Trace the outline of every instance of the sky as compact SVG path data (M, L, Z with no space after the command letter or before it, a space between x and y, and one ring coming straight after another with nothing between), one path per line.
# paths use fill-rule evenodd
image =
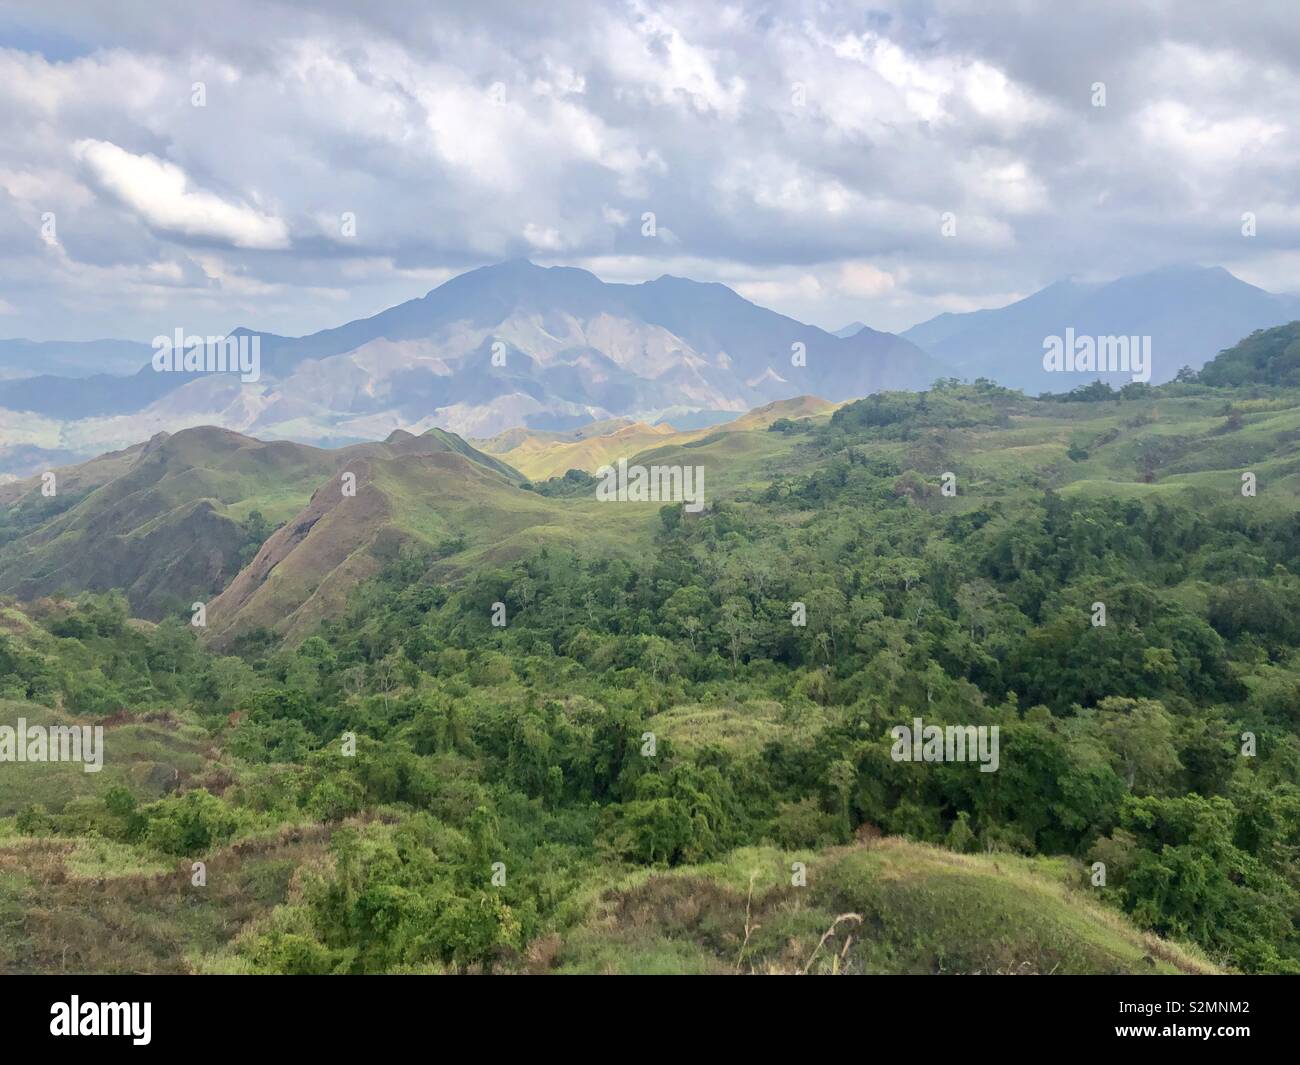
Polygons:
M1300 139L1300 3L1281 2L965 2L545 3L257 2L72 4L0 2L0 337L148 339L175 329L221 334L237 326L296 336L376 313L470 268L512 257L587 268L608 281L644 281L666 273L728 284L751 300L828 329L856 320L895 331L942 312L1004 305L1061 278L1103 279L1174 263L1217 264L1270 291L1300 291Z

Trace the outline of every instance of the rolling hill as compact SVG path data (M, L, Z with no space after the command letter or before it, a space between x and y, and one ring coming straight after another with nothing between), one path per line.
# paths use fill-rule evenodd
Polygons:
M316 489L308 503L265 542L252 560L208 607L209 634L220 644L249 629L269 628L296 641L311 633L323 618L338 616L347 605L349 593L410 543L455 555L490 538L490 546L502 552L536 526L550 526L557 520L553 504L518 488L497 472L454 451L416 452L389 456L349 449L352 453L337 468L356 477L356 495L345 495L338 475Z
M546 433L523 430L511 430L481 445L487 451L500 447L499 455L529 477L541 480L564 475L570 468L592 472L608 462L634 454L666 438L678 436L677 431L667 424L651 425L640 422L618 420L599 424L609 427L601 431L585 433L579 437L566 433ZM705 432L697 429L695 437Z
M650 425L620 419L590 424L568 432L550 432L514 429L485 441L474 441L480 448L499 456L530 477L540 480L562 476L571 468L593 473L604 465L670 444L685 444L717 433L764 429L781 418L794 419L829 416L837 405L814 396L802 396L791 399L775 401L717 425L679 432L666 422Z
M6 513L10 542L72 575L88 528L183 538L196 503L243 532L254 506L278 522L209 605L206 635L170 617L151 625L98 598L0 602L0 710L42 722L105 723L109 756L102 780L68 779L79 767L41 764L0 796L0 967L178 972L1212 973L1297 971L1296 886L1287 856L1295 836L1295 514L1300 505L1300 393L1289 382L1295 337L1286 329L1253 334L1204 371L1233 381L1035 399L988 383L873 395L846 405L797 396L703 431L654 433L632 463L702 468L707 507L693 516L666 502L601 503L588 475L525 484L511 464L440 432L324 452L208 428L158 439L65 473L78 492L58 514L37 514L29 483ZM900 761L890 749L893 725L917 716L1002 730L998 771ZM492 446L537 456L621 438L634 424L598 424L584 430L505 433ZM185 894L193 859L208 863L211 890ZM165 572L144 568L132 594L170 587ZM194 561L182 551L153 561L176 574ZM1088 623L1096 600L1110 610L1106 626ZM496 601L509 607L507 626L488 620Z
M1222 971L1194 948L1142 933L1083 894L1081 873L1068 862L959 854L888 837L852 847L784 854L770 847L740 850L713 864L634 876L599 895L585 921L561 939L553 961L559 972L595 974L791 974L795 973L1000 975L1075 974L1210 974ZM806 889L789 885L791 862L802 861L809 871Z
M222 645L244 632L266 627L296 642L311 633L322 619L339 616L347 606L349 593L410 544L435 557L433 574L446 579L510 561L539 546L556 545L594 554L625 555L649 549L659 520L660 503L614 506L598 501L591 490L556 499L525 490L483 463L462 459L458 452L360 458L347 468L356 474L357 496L343 497L336 479L319 487L306 507L269 538L252 561L208 607L209 635ZM709 502L735 497L790 461L796 445L781 435L764 431L781 410L803 411L829 405L806 396L788 404L773 404L747 421L692 433L650 432L640 439L626 427L578 442L563 441L534 456L532 465L523 444L504 455L531 470L548 464L568 470L579 460L590 463L589 470L621 457L652 464L703 466L707 474L706 497ZM643 438L654 446L637 447Z

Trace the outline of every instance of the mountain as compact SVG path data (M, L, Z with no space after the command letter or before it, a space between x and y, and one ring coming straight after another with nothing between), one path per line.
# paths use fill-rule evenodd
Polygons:
M50 374L72 377L91 376L97 374L129 374L138 369L152 354L151 345L133 341L110 339L80 342L41 342L16 338L0 340L0 378L8 379Z
M865 324L859 321L855 321L843 327L835 331L833 335L844 338L852 337L866 328Z
M383 443L369 443L331 451L284 441L263 442L229 430L207 426L157 436L145 443L55 473L56 496L44 498L39 477L0 486L0 503L6 507L0 527L0 590L28 599L68 591L124 589L135 614L152 620L221 591L251 558L276 525L297 514L322 484L337 485L335 475L368 462L446 454L488 470L508 484L520 480L519 474L499 460L480 453L454 435L436 431L420 436L398 431Z
M707 466L709 501L751 482L792 445L764 429L777 418L827 415L834 404L809 396L774 402L718 428L678 432L671 426L612 421L566 432L511 431L483 443L492 455L436 427L420 435L397 429L386 440L329 450L287 441L263 441L211 425L155 436L145 443L55 471L57 494L46 499L38 476L0 486L0 591L28 599L61 593L124 589L134 614L149 619L187 611L196 599L207 603L208 634L220 644L260 627L299 639L344 609L351 591L410 543L432 553L448 573L507 560L541 544L604 544L612 554L648 550L658 519L658 505L609 508L585 492L580 498L556 500L519 488L524 476L509 462L517 457L532 477L545 478L577 467L591 472L606 462L643 453L667 463ZM352 473L357 492L344 495L342 474Z
M1102 283L1059 282L1006 307L960 314L942 314L905 331L902 335L957 370L963 378L986 377L1030 393L1063 392L1099 377L1117 386L1133 379L1131 373L1058 373L1043 370L1045 337L1063 337L1068 327L1078 336L1151 337L1151 383L1170 381L1184 365L1196 369L1247 333L1300 317L1300 297L1274 295L1242 281L1220 267L1176 266Z
M648 422L686 412L744 411L769 401L814 392L834 401L881 390L922 388L947 371L906 339L866 328L845 339L755 305L723 285L667 276L640 284L608 284L583 270L515 260L461 274L421 297L341 326L296 339L239 328L231 336L258 336L261 379L247 384L231 373L158 373L147 363L133 375L72 378L50 374L0 383L0 407L12 413L7 443L52 447L49 421L58 422L57 446L80 455L124 445L146 434L209 423L256 436L333 446L383 437L398 427L421 431L435 424L465 436L489 436L516 425L557 431L613 416Z
M185 500L218 499L217 519L259 510L288 517L209 606L207 636L194 641L84 602L0 603L0 722L105 724L111 756L101 777L58 762L33 763L31 781L0 773L0 811L13 821L0 853L11 865L35 847L53 856L31 876L0 878L0 902L27 920L9 937L29 967L140 971L201 963L210 971L343 971L378 934L396 937L365 963L374 972L449 964L420 938L433 927L453 951L481 903L484 862L474 825L518 825L520 841L498 839L520 897L544 906L526 937L485 941L481 964L566 972L1102 973L1296 969L1300 939L1284 916L1297 907L1286 851L1269 834L1233 835L1254 804L1285 826L1294 767L1285 742L1239 759L1242 730L1294 733L1298 388L1171 387L1107 400L1034 399L999 387L946 385L922 395L892 392L834 408L811 396L772 404L695 439L673 432L632 460L703 467L709 508L694 517L663 505L529 492L449 435L396 433L386 442L332 451L303 497L317 450L205 428L152 441L60 474L86 519ZM929 721L991 726L998 770L899 763L891 730L923 712ZM1255 880L1211 879L1194 948L1159 938L1183 907L1159 874L1174 849L1193 871L1224 862L1259 873ZM634 423L507 438L570 447L617 435ZM412 899L427 887L428 901L396 908L397 930L370 919L369 897ZM223 874L217 890L184 894L194 859ZM1285 358L1294 338L1253 335L1266 368ZM120 520L115 529L191 531L168 510L154 520ZM1157 759L1133 760L1135 727L1154 735ZM328 923L336 899L357 899L358 922ZM107 535L71 545L85 555L119 550ZM111 919L120 931L110 952L88 927ZM293 888L308 874L334 878L308 897ZM1243 471L1258 474L1259 498L1241 495ZM1110 626L1089 624L1094 601L1107 604ZM1097 890L1094 861L1107 863L1109 887ZM340 472L355 475L356 495L340 491Z
M342 614L352 591L410 544L432 557L432 571L440 580L507 563L543 545L635 557L651 550L660 521L660 502L621 506L600 502L590 488L558 498L519 488L513 481L493 468L491 455L468 460L456 448L440 453L379 454L354 448L348 469L356 474L357 495L343 497L334 478L322 483L306 505L267 540L253 560L208 607L208 635L223 647L245 632L266 628L297 641L310 634L322 619ZM686 432L634 423L608 423L597 432L537 433L511 430L483 447L513 445L501 455L539 480L577 468L590 472L623 456L635 462L704 467L706 502L730 498L761 480L798 445L783 434L765 431L780 417L828 417L834 405L815 397L803 396L757 409L724 426Z
M323 482L305 506L268 539L249 563L208 607L209 634L221 646L245 631L268 628L297 641L312 632L321 619L342 613L354 588L400 554L401 545L412 542L443 557L490 541L497 547L535 527L556 522L556 506L534 493L521 490L495 470L454 451L355 454L346 465L356 479L356 495L344 495L337 477Z

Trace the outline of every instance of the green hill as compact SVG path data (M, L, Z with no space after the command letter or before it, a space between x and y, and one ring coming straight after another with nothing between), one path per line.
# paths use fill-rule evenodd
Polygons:
M39 478L8 487L5 521L9 528L8 542L0 544L0 590L28 598L65 592L124 590L136 614L147 619L189 609L192 599L208 599L226 587L275 527L298 513L321 483L352 462L371 457L456 453L517 480L519 475L498 460L480 453L452 434L435 431L420 437L398 431L383 443L363 444L332 451L283 441L263 442L223 429L200 427L170 435L160 434L146 444L55 473L57 493L52 499L41 495Z
M1202 383L1213 386L1266 385L1288 387L1300 386L1300 320L1284 325L1257 331L1222 352L1200 370L1197 379Z
M1028 860L1009 855L967 856L890 837L855 847L792 853L760 848L733 852L720 863L638 875L600 893L588 917L555 946L551 964L560 972L602 974L736 973L749 974L1037 974L1164 973L1207 974L1220 971L1196 950L1143 933L1086 895L1081 874L1066 863ZM791 885L794 862L805 865L807 886Z
M354 454L343 461L339 474L317 489L306 506L267 540L249 564L208 607L209 632L219 643L250 629L267 628L298 640L315 629L323 618L337 616L346 606L351 591L412 543L442 556L457 555L469 548L507 550L515 537L554 521L555 507L532 493L522 491L488 465L465 459L458 451L416 452L400 455ZM343 494L342 474L355 476L356 495Z
M590 887L572 925L535 941L501 967L506 971L573 974L1130 974L1212 974L1221 971L1193 948L1141 932L1067 882L1067 866L1007 856L971 857L888 837L867 846L791 854L758 847L735 851L716 864L629 875L610 887ZM0 836L0 888L0 971L11 972L248 972L262 935L287 925L296 908L292 872L328 861L330 828L308 825L258 833L238 845L216 848L207 858L212 880L204 891L191 886L188 864L146 857L126 847L83 835L54 845ZM789 868L798 859L807 865L807 887L791 887ZM104 949L104 926L114 928L114 950Z

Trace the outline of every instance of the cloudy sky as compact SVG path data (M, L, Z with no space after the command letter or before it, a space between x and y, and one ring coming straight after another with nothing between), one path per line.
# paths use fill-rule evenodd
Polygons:
M894 2L611 3L379 2L65 3L0 3L0 336L81 339L248 327L297 335L379 311L472 266L514 257L583 266L607 280L638 281L668 273L728 283L753 300L831 329L855 319L898 330L941 311L1003 305L1061 277L1105 278L1177 261L1219 264L1272 291L1300 291L1300 140L1300 4L1278 2ZM1244 212L1256 216L1256 236L1242 236Z

